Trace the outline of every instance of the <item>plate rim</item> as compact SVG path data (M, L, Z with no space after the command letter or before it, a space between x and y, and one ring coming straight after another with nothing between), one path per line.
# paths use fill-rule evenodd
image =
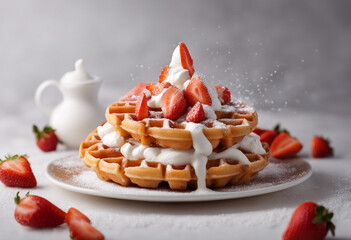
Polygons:
M142 201L153 202L201 202L234 199L249 197L258 196L271 193L281 191L293 187L302 183L309 179L313 173L313 169L310 163L304 159L300 158L308 165L309 171L303 176L299 178L292 181L271 186L255 189L251 189L243 191L237 192L207 192L204 194L193 194L193 192L170 192L170 195L157 195L157 190L153 193L144 194L126 193L110 192L102 190L91 189L73 185L60 181L53 176L49 173L49 169L50 165L56 161L73 155L68 155L65 157L60 158L52 161L47 164L45 172L45 176L55 185L67 190L84 194L102 197L126 200Z

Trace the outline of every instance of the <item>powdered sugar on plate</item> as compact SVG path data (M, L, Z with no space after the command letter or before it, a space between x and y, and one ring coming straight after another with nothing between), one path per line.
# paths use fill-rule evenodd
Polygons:
M249 183L236 186L229 186L222 188L199 192L190 190L181 192L177 191L171 191L166 185L162 185L157 189L145 189L134 186L128 187L124 187L112 182L100 180L92 169L86 167L81 159L74 155L56 160L47 166L47 176L56 184L62 187L74 191L94 195L115 198L151 201L205 201L245 197L263 194L281 190L299 184L308 178L312 172L311 166L304 160L300 158L280 161L281 160L272 159L266 168L260 172L257 178Z

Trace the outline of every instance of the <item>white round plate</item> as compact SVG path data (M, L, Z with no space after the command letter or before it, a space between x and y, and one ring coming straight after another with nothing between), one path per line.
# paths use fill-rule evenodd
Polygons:
M52 182L62 188L76 192L92 195L113 198L144 201L163 202L178 202L207 201L240 198L265 194L278 191L292 187L305 181L311 176L312 172L311 166L308 162L301 158L282 160L271 158L270 162L266 168L260 172L257 178L249 183L237 186L230 186L218 189L199 192L195 191L177 192L169 190L166 186L159 188L155 190L136 187L124 187L112 182L107 182L99 179L93 170L85 166L80 158L76 154L55 160L47 166L46 175Z

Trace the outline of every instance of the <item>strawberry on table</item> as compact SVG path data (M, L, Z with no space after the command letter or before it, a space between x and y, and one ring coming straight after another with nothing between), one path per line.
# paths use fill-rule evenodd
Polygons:
M282 236L283 240L320 240L324 239L330 229L334 237L335 231L335 226L332 222L333 213L324 207L313 202L304 202L298 206L295 210L287 227L287 228Z
M270 147L271 145L274 140L280 133L284 132L289 134L289 132L285 129L281 129L280 124L277 124L274 128L273 130L264 129L256 128L252 131L254 132L260 136L260 140L261 142L265 142L269 144Z
M216 89L218 97L222 105L223 105L230 101L231 97L231 94L228 88L227 87L223 87L217 84L217 85L214 86Z
M333 149L330 145L330 141L327 139L320 136L315 136L311 141L311 153L313 158L322 158L333 155Z
M185 96L190 105L193 106L198 102L203 103L201 104L211 105L212 101L209 93L207 88L199 76L195 76L197 77L192 78L190 82L184 91Z
M302 145L299 140L290 136L287 132L282 132L275 138L271 146L270 152L273 157L280 158L284 158L292 156L299 152L302 149Z
M47 200L39 196L26 194L26 198L20 199L18 191L14 201L18 204L15 209L15 214L14 214L16 221L22 225L37 228L49 228L58 226L65 222L66 213L57 207Z
M171 86L166 90L162 96L161 101L161 108L165 118L167 118L171 120L175 120L179 118L185 111L187 107L187 105L183 92L175 86Z
M147 103L147 99L145 93L142 93L140 98L138 100L136 104L135 112L137 117L138 122L139 121L144 119L145 118L149 117L149 111Z
M266 131L269 131L266 129L264 129L256 127L253 131L255 133L260 136L262 134Z
M127 93L127 94L120 98L120 101L137 101L139 97L142 93L146 86L150 85L150 83L143 82L141 83L140 83L135 87Z
M273 130L268 130L264 132L260 135L260 140L261 142L265 142L269 144L270 147L271 145L274 140L279 134L279 133Z
M162 83L168 76L168 72L170 68L169 66L166 66L162 71L159 77L159 83Z
M66 218L66 222L70 229L72 238L76 240L87 240L85 239L94 240L102 240L104 239L104 235L102 234L90 224L90 219L78 210L74 208L70 208L67 213Z
M152 84L146 87L149 91L150 91L151 95L155 96L160 94L163 90L171 86L172 85L168 82L161 82L163 83Z
M18 156L20 155L8 156L5 156L5 160L0 160L0 179L6 186L11 187L32 188L37 186L37 182L26 156L24 155Z
M204 110L202 104L199 102L197 102L191 109L188 113L186 117L186 121L189 122L199 123L200 122L206 119Z
M191 78L194 73L194 70L193 61L188 50L186 46L182 41L180 44L179 42L179 46L181 62L183 68L188 70L190 78Z
M48 126L45 126L43 130L41 132L39 129L36 125L33 125L33 132L35 133L37 142L37 146L43 151L45 152L52 151L56 150L57 145L59 140L58 139L57 137L54 129Z

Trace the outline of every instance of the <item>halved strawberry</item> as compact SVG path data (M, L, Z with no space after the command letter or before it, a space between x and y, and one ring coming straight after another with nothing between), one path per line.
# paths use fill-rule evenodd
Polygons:
M261 129L257 128L254 130L252 131L254 132L259 135L260 135L260 141L263 142L267 142L270 147L272 143L277 136L282 132L289 133L286 129L281 129L280 124L277 124L274 128L273 130Z
M123 101L137 101L140 96L145 88L152 83L148 83L144 82L143 83L139 83L136 87L131 90L125 95L118 100Z
M333 149L330 145L330 141L329 140L319 136L315 136L311 141L311 153L313 158L321 158L333 155Z
M190 78L191 78L194 73L193 61L188 50L186 46L182 41L180 44L179 42L180 55L181 59L181 63L183 68L188 70Z
M161 108L165 118L172 119L170 120L175 120L179 118L185 111L187 107L186 101L183 92L175 86L170 86L164 93L161 99Z
M90 219L78 210L74 208L70 208L67 213L66 218L66 222L70 229L72 238L76 240L87 240L85 239L94 240L103 240L105 236L101 233L90 224Z
M218 96L219 99L222 105L223 105L230 101L231 97L231 94L228 88L227 87L223 87L217 84L217 85L214 86L216 89Z
M277 131L272 130L268 130L264 132L260 135L260 141L263 142L267 142L271 147L271 145L274 140L279 134Z
M198 75L190 80L190 82L184 91L185 96L188 102L191 106L193 106L198 102L203 103L201 104L211 105L212 101L209 93L208 90Z
M68 226L69 225L70 225L72 221L78 220L82 220L87 222L90 223L90 219L85 215L75 208L71 207L67 212L65 220Z
M186 117L186 121L189 122L199 123L200 122L206 119L204 110L202 104L199 102L197 102L191 109L188 113Z
M0 179L6 186L10 187L14 187L31 188L36 187L37 182L26 156L23 155L21 156L18 155L10 156L9 155L5 157L5 161L0 159Z
M168 76L168 72L170 68L169 66L166 66L162 71L159 77L159 83L163 82Z
M142 93L137 102L136 105L135 111L137 118L138 121L143 120L143 119L148 117L149 115L149 111L147 103L147 99L145 93Z
M155 96L160 94L164 89L169 87L172 85L168 82L161 82L163 83L152 84L146 87L146 88L150 91L151 95Z
M30 193L27 193L26 197L21 200L19 196L19 192L18 191L14 201L18 204L15 209L15 213L14 215L17 222L25 226L28 226L36 228L44 228L55 227L65 222L66 213L57 207L47 200L41 197L34 195L27 195Z
M302 144L296 139L292 137L287 133L286 132L282 132L275 138L271 146L270 152L273 157L280 158L284 158L289 157L296 154L297 153L302 149Z

